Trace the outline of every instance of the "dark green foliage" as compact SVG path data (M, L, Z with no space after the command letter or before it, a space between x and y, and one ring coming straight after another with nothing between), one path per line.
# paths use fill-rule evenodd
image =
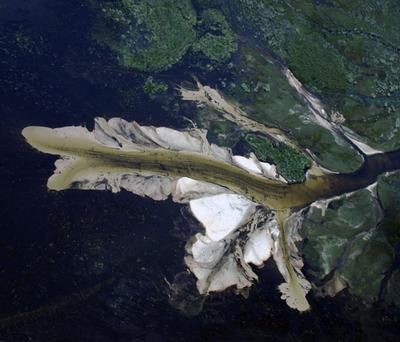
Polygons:
M289 59L289 66L294 73L299 77L301 82L313 88L324 92L337 91L346 91L349 85L346 78L346 69L344 65L344 59L333 46L328 45L318 34L311 34L309 35L296 35L290 40L287 48Z
M313 119L313 115L299 96L294 88L290 85L277 64L272 62L268 56L257 49L241 44L237 56L232 64L230 71L233 76L232 80L221 84L224 94L234 101L239 103L241 108L253 119L268 126L274 126L289 131L297 141L299 145L312 151L316 157L319 164L331 170L338 172L352 172L359 168L362 162L362 158L345 140L334 137L331 132L317 123Z
M349 292L368 302L372 302L378 299L383 279L385 274L392 264L394 256L394 252L389 243L381 227L377 227L381 219L381 211L378 202L368 189L362 189L352 193L333 200L324 211L320 207L314 206L309 210L303 222L300 233L305 239L303 247L304 258L308 266L308 273L320 282L324 281L329 274L336 270L336 276L344 280L349 287Z
M219 63L228 59L233 52L237 50L237 44L235 35L221 12L216 10L205 10L202 14L198 30L200 37L193 45L193 50L201 52L209 59L214 62Z
M289 182L302 182L306 178L304 176L306 169L310 167L310 161L302 154L290 146L282 143L276 144L269 141L265 138L252 134L246 135L245 140L260 161L263 161L275 164L277 168L278 173L284 177Z
M339 111L346 119L345 125L363 137L370 146L388 151L400 148L400 30L400 2L393 0L344 1L340 0L325 1L297 0L278 1L270 0L239 0L235 1L219 0L220 8L228 19L236 33L249 37L261 47L268 47L280 59L291 68L295 75L307 88L324 97L324 101L333 109Z
M164 82L160 81L156 81L152 78L154 77L149 76L146 81L143 87L144 91L148 94L150 95L159 94L167 91L168 89L168 85Z
M379 293L384 275L385 271L388 270L393 262L394 253L381 230L372 230L369 232L362 233L353 240L348 258L345 263L341 268L339 272L341 276L351 288L350 292L368 301L376 301L379 297Z
M224 146L231 147L237 143L240 138L240 132L238 128L232 123L228 121L222 121L214 120L216 121L211 121L209 125L207 137L209 141L216 144L220 146Z
M385 175L381 175L378 179L377 192L382 206L384 211L384 219L382 223L382 227L390 243L395 247L400 246L400 172L396 172L391 174Z
M171 2L167 2L160 0L121 0L112 2L102 2L96 7L98 12L97 21L92 35L99 43L108 47L117 54L121 64L129 68L147 71L156 71L164 69L178 62L186 52L196 38L196 33L193 26L196 22L196 14L189 0L178 0Z

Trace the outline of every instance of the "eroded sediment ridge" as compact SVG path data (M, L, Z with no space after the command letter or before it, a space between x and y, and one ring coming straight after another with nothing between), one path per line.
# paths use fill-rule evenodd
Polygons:
M204 226L205 234L196 234L187 244L185 262L197 279L197 289L201 295L235 286L239 292L248 287L258 278L248 264L260 265L272 255L277 266L285 281L279 287L283 299L292 308L302 311L308 310L310 306L306 298L311 286L301 271L303 264L295 243L301 239L298 232L302 217L302 210L289 210L304 207L320 199L329 198L367 186L376 180L377 175L400 167L400 152L374 155L367 158L361 169L351 174L325 174L321 172L309 172L304 183L288 184L275 173L271 172L271 164L261 162L253 155L248 158L234 155L230 149L208 143L205 131L196 128L180 131L163 127L144 126L117 118L107 120L97 118L92 133L83 127L66 127L54 129L42 127L27 127L22 132L28 143L42 152L62 156L56 162L56 170L47 183L49 189L60 190L71 188L120 191L124 189L139 195L161 200L172 196L172 200L179 203L188 203L193 214Z
M287 184L275 180L252 174L238 167L204 154L164 149L152 149L139 151L117 148L104 145L82 134L64 135L58 134L56 130L43 127L28 127L23 130L23 135L31 145L42 152L76 158L67 171L53 178L51 188L58 190L69 188L75 175L87 169L100 169L104 172L138 172L165 176L178 177L186 176L201 181L218 184L227 188L269 208L277 210L305 206L319 199L331 197L366 186L374 182L378 174L398 168L396 158L389 158L384 155L377 155L368 159L360 171L350 174L310 175L304 183L298 184Z

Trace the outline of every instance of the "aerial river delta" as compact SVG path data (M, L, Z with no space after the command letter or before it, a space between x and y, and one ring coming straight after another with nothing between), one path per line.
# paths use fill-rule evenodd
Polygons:
M242 0L31 0L4 0L0 5L0 92L2 101L1 146L2 191L0 243L0 341L294 341L399 341L400 333L400 2L393 0L348 1Z

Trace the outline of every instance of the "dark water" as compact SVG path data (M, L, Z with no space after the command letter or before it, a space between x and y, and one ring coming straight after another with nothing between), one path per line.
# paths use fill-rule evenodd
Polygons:
M176 274L184 271L183 257L185 241L200 228L182 214L182 208L169 201L155 202L123 192L118 194L85 191L48 192L46 182L53 168L54 157L37 153L25 144L20 134L22 128L31 124L54 127L75 124L91 125L95 116L118 116L143 123L178 127L187 124L178 113L185 110L184 104L178 103L180 111L175 110L176 104L167 98L152 102L141 90L144 76L122 70L106 52L93 45L87 32L92 17L79 1L44 0L18 1L3 1L0 5L0 49L1 57L0 80L1 119L0 124L1 221L0 236L0 341L155 341L208 340L214 341L281 340L315 340L394 339L399 332L397 315L380 304L367 308L351 299L345 291L334 299L310 299L313 310L309 313L301 314L289 309L279 297L277 286L282 280L271 262L259 272L260 281L251 291L248 300L229 292L210 296L199 316L187 317L171 306L168 300L169 291L165 279L172 283ZM188 76L185 71L174 69L159 77L182 79ZM31 38L33 43L23 40L16 41L16 32Z

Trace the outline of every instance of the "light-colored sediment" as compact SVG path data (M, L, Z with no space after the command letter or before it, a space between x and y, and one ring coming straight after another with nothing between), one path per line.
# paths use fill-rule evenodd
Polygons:
M384 151L377 150L362 141L358 135L343 124L345 124L345 117L340 113L326 110L324 104L315 96L305 89L301 82L297 79L289 69L285 68L283 72L287 79L289 84L295 89L308 105L310 111L313 115L315 122L321 126L329 130L336 138L340 138L340 135L344 136L354 144L360 151L366 155L371 155L381 153Z
M330 197L331 193L335 192L329 181L329 176L311 176L302 184L288 184L275 179L270 179L262 175L255 175L228 162L232 158L228 151L213 145L208 145L199 138L198 150L191 152L160 148L139 136L139 141L144 140L142 145L132 142L126 143L120 135L113 132L115 136L106 139L81 127L67 127L60 129L51 129L43 127L28 127L23 130L23 135L32 146L43 152L63 156L64 160L56 165L61 166L48 181L48 188L55 190L66 189L91 177L103 177L110 174L133 174L167 176L173 178L179 178L184 176L197 180L220 185L244 196L271 209L281 209L304 206L324 196ZM121 132L128 127L136 131L137 124L114 120L114 124ZM113 141L114 146L107 145L109 141ZM198 134L191 130L192 135Z
M290 241L295 234L285 234L285 223L275 224L269 218L260 229L260 224L266 219L262 212L256 213L259 205L278 210L293 206L303 205L317 194L305 187L303 192L294 191L293 185L265 176L258 160L251 158L236 164L230 150L210 145L201 130L181 131L144 127L118 119L108 121L97 119L94 132L81 127L66 127L58 129L50 129L42 127L29 127L23 130L23 134L29 143L40 151L63 156L56 163L56 170L47 183L52 190L61 190L71 188L118 191L122 189L158 200L171 196L174 201L188 203L193 214L205 228L205 234L197 234L187 248L186 264L199 280L197 286L200 293L219 291L234 285L239 290L249 287L257 277L248 263L260 265L272 255L286 282L280 288L283 297L290 306L301 311L308 309L304 299L308 289L298 263L297 249ZM263 251L264 246L269 245L273 239L271 251ZM263 228L268 239L262 239L264 233L256 232ZM318 177L311 177L308 182L312 179L318 184ZM290 264L292 256L296 261L295 265ZM248 163L252 165L253 171L249 170ZM260 174L254 174L253 170L259 170ZM319 192L322 186L317 186Z
M187 245L185 262L198 279L197 286L199 292L204 294L234 286L238 291L250 287L257 278L249 264L260 265L272 255L285 282L279 286L282 296L289 306L300 311L309 310L309 305L306 296L311 286L302 273L303 264L295 243L300 239L298 232L302 217L300 210L293 214L291 210L306 206L318 200L314 205L323 208L328 204L322 200L342 193L352 179L343 180L340 175L310 174L303 184L288 184L267 174L274 167L260 163L254 155L249 158L233 156L231 150L208 143L204 131L196 129L181 131L165 128L143 126L120 119L96 119L95 131L91 132L82 127L67 127L56 129L41 127L27 127L22 132L28 143L40 151L62 156L56 163L56 170L48 181L48 187L56 191L71 188L118 191L122 189L160 201L171 196L174 201L188 204L193 214L204 227L204 234L197 234ZM267 216L261 206L275 211Z
M272 251L274 242L268 229L264 228L255 231L251 233L247 242L244 249L244 258L245 262L250 263L257 266L262 266L264 262L270 258Z
M348 139L362 151L365 155L370 156L376 154L383 153L383 151L375 149L368 145L364 142L361 141L359 137L355 137L357 136L352 132L348 132L347 129L344 132L344 133Z
M197 90L190 90L183 87L179 87L180 92L183 100L189 101L193 101L199 104L205 105L221 113L225 119L238 125L245 131L263 133L276 141L284 142L292 146L297 147L296 143L286 135L280 128L268 127L249 118L246 112L241 109L239 105L233 102L233 100L227 100L218 90L206 85L203 85L196 79Z
M220 195L209 196L190 201L190 209L192 213L203 225L205 227L207 236L214 241L219 241L227 237L231 233L250 220L255 211L257 204L250 201L241 195L233 194L218 194Z
M323 171L312 156L309 151L302 148L284 132L280 128L270 127L251 119L246 112L242 110L238 104L234 103L234 101L226 99L218 90L206 85L206 86L203 85L196 79L197 90L190 90L183 87L178 87L183 100L189 101L193 101L201 105L205 105L217 111L222 114L223 118L239 126L244 131L264 134L273 140L278 142L282 142L289 145L297 150L310 156L311 163L310 172L312 174L318 175L323 174Z

